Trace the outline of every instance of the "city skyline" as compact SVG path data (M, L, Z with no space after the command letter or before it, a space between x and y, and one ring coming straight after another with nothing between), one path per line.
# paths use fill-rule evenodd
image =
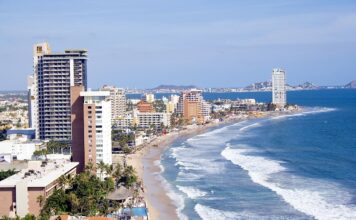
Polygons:
M356 4L352 1L274 1L267 3L256 1L246 3L231 1L215 2L211 1L181 2L176 1L168 3L156 0L149 3L144 1L124 2L108 1L103 4L93 1L79 1L68 5L68 1L54 2L37 1L35 5L31 1L19 3L0 1L0 21L1 45L0 59L3 67L0 73L2 79L0 83L1 90L26 90L26 76L32 72L32 64L31 53L33 44L46 41L51 44L55 53L65 49L78 48L87 48L89 57L88 66L88 88L98 88L105 84L134 88L152 88L161 84L194 85L201 87L243 87L255 82L270 80L270 71L277 66L285 69L288 75L288 83L294 85L309 81L319 85L343 85L354 80L356 41L353 37L356 32Z

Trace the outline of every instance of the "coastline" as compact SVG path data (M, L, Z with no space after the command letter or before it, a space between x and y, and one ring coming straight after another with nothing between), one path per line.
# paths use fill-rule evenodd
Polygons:
M177 206L173 200L169 195L169 192L163 178L160 174L163 171L160 165L157 161L161 161L161 156L172 143L179 138L189 138L203 133L212 128L224 125L237 123L243 121L259 118L264 118L289 114L292 113L280 112L266 112L262 114L252 115L245 117L235 117L229 118L221 122L216 122L205 125L190 126L189 128L178 132L172 132L166 135L158 137L141 149L133 154L127 156L127 163L135 168L140 179L143 183L144 189L144 196L149 212L149 219L179 219Z

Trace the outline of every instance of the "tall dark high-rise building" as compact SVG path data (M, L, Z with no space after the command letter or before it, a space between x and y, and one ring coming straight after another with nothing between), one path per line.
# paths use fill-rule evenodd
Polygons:
M87 89L87 50L67 50L63 53L52 53L47 43L40 43L33 46L33 58L34 66L33 83L29 86L30 96L29 100L31 108L31 114L30 119L32 127L36 129L36 138L46 140L71 141L71 86L83 86L83 90Z

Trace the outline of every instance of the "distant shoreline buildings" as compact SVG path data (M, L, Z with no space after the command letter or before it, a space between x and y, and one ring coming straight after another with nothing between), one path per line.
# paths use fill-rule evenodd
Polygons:
M272 104L275 104L277 107L282 108L287 104L286 87L286 75L285 71L281 69L275 68L272 72Z
M202 90L192 89L191 90L185 91L181 93L177 107L177 113L182 115L185 121L189 123L191 123L202 124L206 122L211 112L211 105L205 101L202 95Z

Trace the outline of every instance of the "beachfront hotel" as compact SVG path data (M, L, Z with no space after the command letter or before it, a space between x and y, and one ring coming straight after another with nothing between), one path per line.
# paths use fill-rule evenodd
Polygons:
M48 162L44 161L29 161L26 168L15 174L1 181L0 182L0 216L8 216L14 218L17 216L23 217L29 214L39 215L41 209L41 205L38 198L42 198L43 202L57 189L61 187L60 185L59 178L64 175L74 176L76 174L77 162L71 162L62 160Z
M83 171L86 165L90 163L95 166L98 163L103 162L106 164L112 164L112 154L111 131L111 102L109 98L111 92L107 91L90 91L84 92L82 86L75 86L71 88L76 97L72 96L72 147L73 161L79 162L78 170ZM81 91L79 96L77 91Z
M134 116L137 127L142 128L149 128L152 126L154 126L156 128L162 128L162 126L166 127L170 127L171 123L171 115L170 113L156 112L134 112Z
M272 74L272 103L276 105L278 107L282 108L286 105L287 101L286 94L286 74L284 70L275 68L277 69L273 69Z
M67 141L71 141L71 106L70 99L71 95L70 90L70 86L83 86L83 90L86 90L87 84L87 50L67 50L63 53L52 53L48 43L41 43L33 45L33 75L29 77L28 83L29 107L30 127L36 129L36 139Z
M177 109L177 113L182 115L184 119L185 120L189 123L192 123L203 124L204 122L203 106L204 107L203 101L202 90L193 89L192 90L186 91L181 93L178 104Z

